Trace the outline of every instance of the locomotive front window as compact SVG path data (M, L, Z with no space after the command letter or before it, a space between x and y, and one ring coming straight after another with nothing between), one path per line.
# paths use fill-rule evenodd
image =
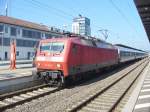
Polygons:
M40 47L40 51L49 52L60 52L61 53L63 51L64 47L64 43L60 42L50 42L48 43L42 43Z

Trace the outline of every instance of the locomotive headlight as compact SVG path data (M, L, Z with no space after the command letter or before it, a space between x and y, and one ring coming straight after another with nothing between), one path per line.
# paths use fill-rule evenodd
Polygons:
M40 66L40 63L38 63L38 66Z
M56 65L59 69L61 66L61 64L56 64Z

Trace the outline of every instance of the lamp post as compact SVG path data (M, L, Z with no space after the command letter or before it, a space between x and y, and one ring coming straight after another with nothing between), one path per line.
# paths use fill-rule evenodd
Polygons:
M0 32L2 40L2 45L1 43L2 49L1 60L3 60L3 44L4 32Z

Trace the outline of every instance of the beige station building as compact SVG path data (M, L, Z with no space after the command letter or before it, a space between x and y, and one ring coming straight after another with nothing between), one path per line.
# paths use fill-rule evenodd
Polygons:
M19 59L32 59L33 55L34 57L35 48L39 41L39 40L47 38L59 37L62 36L64 31L53 27L49 27L45 25L35 23L23 20L10 17L6 16L0 16L0 60L9 60L10 56L10 42L15 39L17 47L16 50L16 58Z

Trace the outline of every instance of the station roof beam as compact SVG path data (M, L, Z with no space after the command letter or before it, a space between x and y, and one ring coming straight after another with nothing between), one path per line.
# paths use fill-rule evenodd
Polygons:
M150 0L134 0L136 6L138 10L140 16L145 29L148 37L150 42Z

